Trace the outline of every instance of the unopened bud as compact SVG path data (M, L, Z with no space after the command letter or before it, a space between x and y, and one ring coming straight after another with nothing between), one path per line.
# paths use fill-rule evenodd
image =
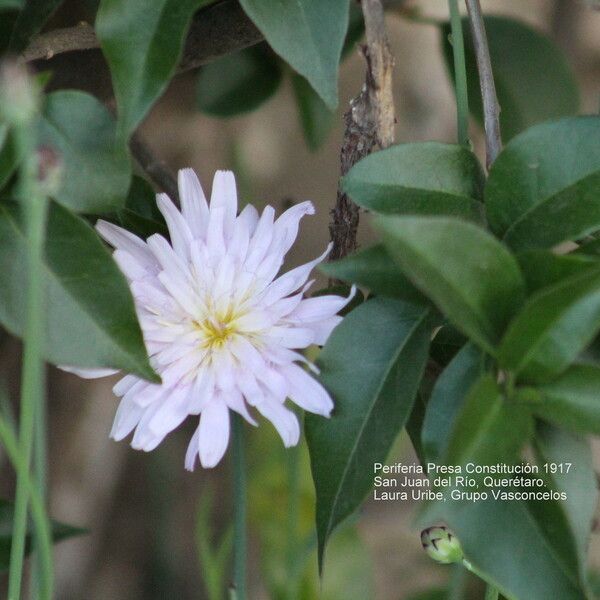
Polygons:
M47 146L41 146L37 148L38 172L38 184L42 192L47 196L54 196L60 188L62 178L63 166L61 158L54 148Z
M12 126L18 126L32 121L38 110L40 99L40 92L35 81L29 74L25 66L15 61L6 61L0 67L0 116Z
M421 539L422 545L427 554L434 560L440 563L446 564L453 563L459 563L463 561L463 552L459 541L453 533L444 526L436 526L425 529L421 533Z

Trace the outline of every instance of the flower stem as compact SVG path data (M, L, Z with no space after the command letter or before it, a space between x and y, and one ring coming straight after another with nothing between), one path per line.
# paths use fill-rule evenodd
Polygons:
M4 447L11 463L18 475L23 473L30 498L32 518L36 531L36 551L38 552L39 578L38 599L43 600L50 600L52 596L53 578L52 555L52 544L50 526L40 492L35 486L26 467L19 450L19 444L11 426L4 417L0 417L0 442Z
M9 600L19 600L21 593L21 585L27 526L29 494L28 482L37 412L43 398L44 380L44 367L41 355L43 328L43 298L41 261L47 205L46 197L40 193L37 183L37 169L38 165L33 132L27 123L15 128L13 133L18 155L24 157L19 182L19 193L26 232L27 244L27 279L26 312L20 406L19 439L19 451L23 465L17 476L17 481L9 573Z
M247 540L246 473L244 439L244 424L241 416L234 412L233 417L233 471L234 493L234 583L236 600L246 600L246 576Z
M490 584L486 585L485 600L498 600L499 594L498 589L494 586Z
M300 486L300 444L286 450L288 457L288 500L287 523L286 527L287 531L287 548L286 552L287 584L286 597L290 600L294 600L297 596L297 562L298 540L297 530Z
M450 13L451 30L453 57L455 80L455 93L457 108L457 133L458 143L465 146L469 146L468 124L469 114L467 83L463 30L461 17L458 5L458 0L448 0Z

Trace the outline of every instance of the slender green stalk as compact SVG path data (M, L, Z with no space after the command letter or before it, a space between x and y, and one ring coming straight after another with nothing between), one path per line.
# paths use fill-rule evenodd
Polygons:
M47 502L47 425L46 404L43 397L37 408L35 424L34 453L33 460L36 486L43 504L45 506ZM39 538L39 533L35 527L34 534L34 554L32 558L30 584L32 590L37 590L38 597L42 598L44 585L42 567L40 563L40 546L43 542Z
M26 321L25 325L20 408L19 437L19 448L23 466L17 477L15 504L9 574L9 600L19 600L21 593L22 575L27 525L29 493L27 482L31 462L37 407L42 403L44 384L44 366L41 357L43 326L43 300L41 260L47 204L45 197L39 193L37 182L37 160L34 136L29 124L24 124L13 129L13 134L18 156L23 156L23 161L19 181L19 193L27 237L27 276Z
M244 438L244 424L241 416L234 412L233 417L233 472L234 494L234 576L235 598L239 600L246 600L246 573L247 551L247 520L246 493L247 489Z
M297 597L298 575L297 571L298 547L298 533L297 528L298 518L300 487L300 453L301 449L300 444L286 450L288 458L288 467L287 471L288 481L288 504L286 532L286 553L287 585L286 596L289 600L293 600Z
M467 79L462 22L458 5L458 0L448 0L449 6L452 37L452 44L455 79L455 92L457 108L457 131L458 143L468 147L469 143L468 125L469 113L467 85Z
M30 498L32 518L36 533L36 549L38 553L39 578L38 599L43 600L50 600L52 596L53 580L52 547L51 529L44 506L43 497L33 483L24 460L20 454L18 441L9 423L2 417L0 421L0 442L5 448L7 455L17 474L22 474Z
M448 594L448 600L463 600L465 597L466 587L468 579L468 571L460 564L452 565L452 572L449 583Z
M485 600L498 600L499 594L498 589L494 586L490 584L486 585Z

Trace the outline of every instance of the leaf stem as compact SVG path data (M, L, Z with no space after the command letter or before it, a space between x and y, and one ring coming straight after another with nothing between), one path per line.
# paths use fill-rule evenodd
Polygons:
M247 550L247 539L246 474L244 439L244 424L240 415L233 413L233 471L234 493L234 584L236 600L246 600L246 572Z
M18 155L24 157L19 182L19 196L26 230L27 244L27 271L26 324L23 338L24 342L20 408L19 441L19 452L22 462L22 469L18 472L15 499L15 507L9 573L8 600L19 600L21 593L22 574L27 526L29 491L27 483L31 461L36 418L43 396L45 374L41 351L44 321L43 314L43 299L41 262L47 206L46 198L40 192L37 182L37 174L38 163L33 132L28 123L14 128L13 133Z
M486 164L488 169L495 160L502 147L499 119L500 109L497 97L483 16L479 0L466 0L479 76L484 115L484 124L486 140Z
M469 147L469 139L468 128L469 112L467 86L467 78L462 21L458 5L458 0L448 0L449 6L451 26L451 42L453 53L453 57L455 78L455 93L457 108L457 133L458 143L465 146Z

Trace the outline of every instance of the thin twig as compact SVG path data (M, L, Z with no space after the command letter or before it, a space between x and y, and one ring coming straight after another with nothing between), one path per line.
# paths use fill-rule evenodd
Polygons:
M485 28L479 0L466 0L479 76L484 115L484 123L486 142L486 164L489 169L501 150L502 145L499 118L500 108L497 98Z
M140 167L148 176L152 182L168 195L175 204L179 205L179 198L177 182L175 176L167 165L162 161L156 158L151 150L143 139L140 134L136 132L132 136L129 143L131 154Z
M367 64L366 81L360 94L350 102L350 107L344 116L346 128L341 150L341 174L345 175L356 162L371 152L375 147L384 148L392 144L394 140L395 115L392 88L392 73L394 62L389 46L385 29L383 8L380 0L362 0L362 9L365 22L366 44L362 49ZM333 247L329 260L334 260L344 257L357 248L356 236L359 220L359 209L342 190L338 188L336 203L329 228Z
M221 56L256 44L264 39L261 33L243 11L238 2L231 0L224 0L199 11L192 20L178 69L178 72L183 72L207 63ZM85 22L73 27L53 30L34 37L30 44L22 54L24 61L46 60L63 53L96 49L101 46L92 26Z

